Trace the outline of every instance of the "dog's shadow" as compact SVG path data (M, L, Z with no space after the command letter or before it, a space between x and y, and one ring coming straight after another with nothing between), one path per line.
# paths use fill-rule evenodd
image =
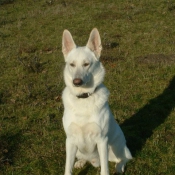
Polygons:
M141 151L142 148L145 144L146 140L152 135L154 129L156 128L164 122L171 112L175 106L175 77L173 77L168 86L163 92L163 93L158 96L155 98L150 100L148 104L147 104L131 117L129 119L125 120L123 124L121 124L121 127L125 134L128 146L131 151L133 156L135 156L137 152Z

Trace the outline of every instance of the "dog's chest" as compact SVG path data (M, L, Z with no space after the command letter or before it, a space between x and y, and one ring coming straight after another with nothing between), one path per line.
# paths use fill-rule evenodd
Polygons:
M82 116L88 117L92 115L95 111L97 111L98 108L97 108L95 100L89 97L88 99L82 99L73 101L71 105L72 107L72 109L74 113L77 116L79 116L84 117Z
M96 147L96 143L99 137L100 139L101 135L101 129L95 122L84 124L86 125L80 126L73 122L69 125L68 130L68 135L72 140L78 147L81 152L92 152L94 151Z

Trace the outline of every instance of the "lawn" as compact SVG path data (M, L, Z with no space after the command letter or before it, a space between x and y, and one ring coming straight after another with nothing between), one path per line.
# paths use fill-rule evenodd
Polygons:
M126 137L127 144L131 151L134 158L126 166L125 175L175 175L175 19L175 2L171 0L107 0L103 2L99 0L90 1L76 0L24 0L0 0L0 174L5 175L63 175L65 162L65 135L62 124L63 107L61 96L64 85L63 75L64 63L61 47L62 33L64 29L70 30L77 45L86 45L91 29L97 27L101 36L103 47L101 61L106 69L105 84L110 91L109 104L117 121L120 125ZM74 170L73 175L99 175L100 171L88 164L82 169ZM114 164L109 162L110 174L114 174Z

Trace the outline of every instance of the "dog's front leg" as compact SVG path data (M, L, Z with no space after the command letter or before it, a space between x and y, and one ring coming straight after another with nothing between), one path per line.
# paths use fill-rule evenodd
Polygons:
M76 154L77 150L77 146L71 143L70 139L68 137L66 140L66 159L65 174L63 175L72 175L72 170Z
M108 139L106 138L104 139L100 139L100 140L97 144L97 146L100 158L101 170L101 175L109 175L108 162Z

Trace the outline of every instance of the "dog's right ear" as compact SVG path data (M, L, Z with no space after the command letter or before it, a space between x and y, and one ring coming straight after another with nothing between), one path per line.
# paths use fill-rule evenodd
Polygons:
M62 51L65 58L66 60L66 57L71 50L75 48L76 48L76 46L73 39L71 34L68 30L64 30L62 40Z

